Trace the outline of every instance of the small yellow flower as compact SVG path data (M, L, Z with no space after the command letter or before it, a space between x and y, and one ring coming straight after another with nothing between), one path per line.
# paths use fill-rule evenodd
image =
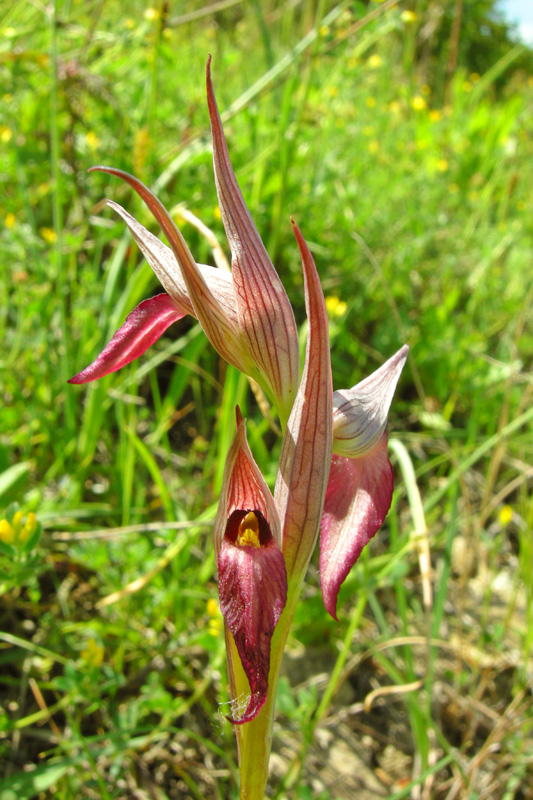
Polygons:
M330 28L328 26L324 25L319 28L319 36L324 37L328 36L330 32Z
M0 126L0 141L5 144L6 144L11 140L12 136L12 132L10 128L6 126Z
M24 544L31 536L35 531L37 527L37 521L36 516L34 512L29 512L27 516L26 521L20 532L19 537L19 541Z
M136 26L136 22L134 18L129 17L125 20L124 25L128 30L133 30Z
M379 151L380 147L379 142L376 140L371 140L368 146L368 149L371 154L375 154Z
M500 510L498 517L500 525L504 527L508 526L512 520L513 516L513 508L509 505L504 505Z
M39 231L41 237L49 244L54 244L57 240L57 236L55 230L51 228L47 227L42 227Z
M368 97L367 97L365 102L367 107L370 108L375 108L376 106L376 100L374 97L370 96Z
M325 303L327 311L330 316L339 318L343 316L346 312L347 306L346 302L342 301L336 296L329 296L325 298Z
M410 10L403 10L400 16L401 20L406 24L412 24L417 20L417 16L415 12Z
M217 601L213 598L209 598L207 605L207 612L210 617L218 617L219 613L219 606Z
M15 532L12 526L5 518L0 521L0 541L6 544L13 544L15 537Z
M390 103L388 107L389 111L393 113L393 114L397 114L401 111L401 107L400 103L396 100L395 100Z
M433 109L429 111L429 117L432 122L437 122L441 120L443 116L442 111L438 109Z
M103 646L96 643L95 639L91 637L88 641L86 649L81 652L81 656L88 666L93 667L100 667L103 661L104 655L104 650Z
M439 159L436 163L436 169L440 172L445 172L448 170L449 166L448 162L444 159Z
M218 205L214 208L213 213L213 215L216 220L221 220L221 213L220 208Z
M157 8L151 7L144 12L144 16L147 21L154 21L158 19L159 17L159 12Z
M89 149L93 150L97 149L100 144L100 140L93 131L89 131L86 135L86 142Z
M377 54L372 54L367 60L366 65L371 69L376 69L382 66L383 62L382 58Z
M425 110L427 106L425 99L420 95L415 95L411 100L411 106L414 110L419 111Z
M11 229L13 228L16 222L16 218L14 214L12 212L8 212L6 215L4 222L6 228Z

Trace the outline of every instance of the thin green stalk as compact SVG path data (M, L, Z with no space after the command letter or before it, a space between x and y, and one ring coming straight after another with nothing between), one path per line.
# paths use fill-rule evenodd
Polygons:
M56 281L60 312L61 343L63 352L59 362L60 380L64 386L70 376L69 341L67 319L66 288L63 277L62 255L63 241L62 237L63 223L61 190L62 180L60 168L60 140L58 118L57 80L58 64L57 9L58 0L54 0L49 17L51 49L50 102L50 132L53 211L53 219L55 238ZM69 430L74 430L74 398L72 393L66 392L64 398L64 403L66 423Z

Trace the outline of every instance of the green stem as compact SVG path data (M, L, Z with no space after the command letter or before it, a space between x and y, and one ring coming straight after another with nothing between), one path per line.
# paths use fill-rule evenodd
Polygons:
M272 637L270 667L267 700L256 719L241 726L235 726L239 752L240 786L240 800L263 800L268 777L268 770L272 739L272 730L279 674L286 641L289 633L302 586L303 580L290 586L285 608ZM236 698L249 692L249 687L235 646L230 635L231 647L228 651L228 660L234 671Z

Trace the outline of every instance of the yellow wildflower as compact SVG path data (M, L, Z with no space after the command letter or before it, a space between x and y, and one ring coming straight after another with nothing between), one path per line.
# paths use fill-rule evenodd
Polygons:
M330 33L330 29L327 25L322 25L319 29L319 36L324 37L325 37Z
M210 617L217 617L219 614L219 606L217 602L214 598L209 598L207 605L207 612Z
M367 107L370 108L375 108L376 106L376 100L374 97L370 96L368 97L367 97L365 102Z
M95 639L91 637L88 641L86 649L81 652L81 656L88 666L93 667L100 667L103 661L104 655L104 650L103 646L96 643Z
M213 213L213 215L216 220L221 220L221 213L220 208L218 205L214 208Z
M368 149L371 154L374 154L378 152L380 148L379 142L377 140L373 140L368 144Z
M10 128L6 126L0 126L0 141L5 144L6 144L11 140L12 136L12 132Z
M154 21L158 19L159 15L159 12L157 8L151 7L144 12L144 16L146 20L150 21Z
M432 122L437 122L441 120L443 115L441 110L437 109L433 109L429 111L429 117Z
M411 106L414 110L419 111L425 110L427 106L425 99L420 95L415 95L411 100Z
M401 105L398 101L394 100L389 104L388 108L392 113L397 114L399 113L401 109Z
M6 215L4 222L6 228L10 229L13 228L16 222L16 218L14 214L12 212L8 212Z
M136 26L136 22L134 18L129 17L125 20L124 24L127 30L133 30Z
M347 306L346 302L342 301L336 296L331 295L325 298L325 303L327 311L332 317L339 317L343 316L346 312Z
M377 54L372 54L367 60L366 65L371 69L376 69L382 66L383 61L381 57Z
M86 142L89 149L93 150L97 149L100 144L100 140L99 139L94 132L90 131L86 135Z
M417 20L417 16L415 12L411 10L403 10L400 16L401 20L406 24L412 24Z
M12 544L15 538L15 533L12 526L5 518L0 521L0 541L6 544Z
M509 505L504 505L500 510L498 517L500 525L504 527L508 526L512 520L513 516L513 508Z
M436 163L436 169L441 172L445 172L448 170L449 166L448 162L444 159L439 159Z
M52 244L56 242L57 238L56 231L52 228L46 227L42 227L39 231L41 236L48 244Z

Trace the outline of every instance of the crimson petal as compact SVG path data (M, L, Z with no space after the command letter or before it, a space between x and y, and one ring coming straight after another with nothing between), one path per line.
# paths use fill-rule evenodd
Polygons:
M186 312L178 309L172 298L163 293L142 302L129 314L121 328L115 332L114 336L97 358L87 367L68 381L72 384L81 384L93 381L118 370L143 354L166 330L172 323L182 318Z
M340 587L365 546L381 526L390 507L393 489L393 472L387 453L387 437L385 433L376 446L363 457L356 459L333 455L322 516L320 546L320 574L322 594L326 610L337 620L336 611L337 599Z
M267 699L271 641L272 636L286 603L287 593L287 577L283 554L270 533L267 543L258 547L235 545L228 537L224 537L218 558L220 607L227 625L233 636L251 691L246 710L237 718L228 718L232 723L241 724L250 721L256 717Z

